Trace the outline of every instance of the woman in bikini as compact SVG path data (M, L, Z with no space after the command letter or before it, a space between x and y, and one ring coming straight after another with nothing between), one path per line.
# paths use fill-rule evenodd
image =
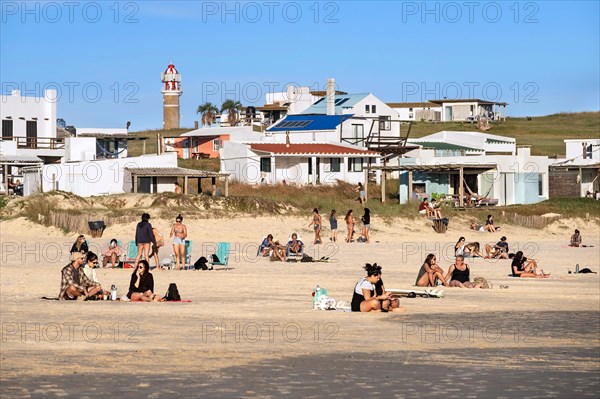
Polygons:
M345 217L345 221L347 226L347 236L345 240L347 243L352 242L352 238L354 231L354 223L353 210L349 210L346 215Z
M322 219L317 208L314 208L313 211L312 220L308 227L314 226L314 230L315 234L314 244L320 244L321 242L321 236L320 236L322 224Z
M175 261L177 270L181 270L185 264L185 240L187 236L187 230L186 226L182 223L183 219L182 215L180 214L176 217L176 221L173 225L170 233L170 237L173 237L173 247L175 255Z

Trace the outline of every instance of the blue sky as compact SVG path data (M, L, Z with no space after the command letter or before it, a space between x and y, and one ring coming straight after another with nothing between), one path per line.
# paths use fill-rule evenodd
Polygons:
M371 92L386 102L421 101L437 98L473 97L509 102L508 115L519 116L600 109L600 51L599 2L538 2L306 1L205 2L113 1L99 2L40 2L2 1L0 76L3 94L15 88L37 95L44 88L59 88L58 116L78 127L121 127L130 119L133 130L162 127L162 102L160 74L172 59L182 76L181 126L193 126L197 106L207 100L219 105L227 98L234 98L246 105L263 104L267 91L282 91L289 82L322 89L328 76L335 78L339 89L349 92Z

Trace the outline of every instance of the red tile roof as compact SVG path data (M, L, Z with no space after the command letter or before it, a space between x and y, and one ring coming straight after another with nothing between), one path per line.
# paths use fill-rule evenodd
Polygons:
M290 144L288 148L284 143L259 143L257 144L250 144L250 148L253 150L283 155L298 155L311 154L318 155L322 154L343 155L355 155L376 156L380 155L376 152L355 148L351 148L343 146L331 144L305 143L307 144Z

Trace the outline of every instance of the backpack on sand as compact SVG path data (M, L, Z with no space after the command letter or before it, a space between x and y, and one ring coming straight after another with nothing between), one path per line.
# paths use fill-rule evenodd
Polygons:
M179 292L175 283L170 283L166 294L164 298L167 301L180 301L181 299Z

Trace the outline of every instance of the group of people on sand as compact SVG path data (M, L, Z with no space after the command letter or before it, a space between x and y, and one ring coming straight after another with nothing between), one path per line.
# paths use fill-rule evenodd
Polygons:
M483 232L487 231L488 232L494 233L500 231L500 227L494 225L493 217L490 213L490 215L488 215L486 221L484 225L480 225L476 223L475 222L470 224L470 229Z
M421 215L425 215L429 218L441 219L442 217L441 211L441 207L434 198L429 202L428 198L423 198L422 202L419 204L418 213Z
M309 228L313 227L315 236L314 236L313 244L322 244L321 232L323 227L323 220L317 208L314 208L310 220ZM351 209L346 212L344 219L346 226L346 233L345 242L349 243L354 241L354 235L356 231L357 220L354 215L354 211ZM362 227L360 235L357 241L361 242L370 243L370 231L371 217L369 208L364 208L362 218L361 216ZM334 209L329 213L330 235L329 240L333 242L338 242L338 223L336 210Z
M103 299L109 294L97 280L95 269L99 264L98 256L90 251L84 235L79 235L70 250L71 260L61 271L61 284L59 299L68 300L84 299L89 300L96 300ZM160 232L149 223L150 217L149 213L144 213L136 227L135 242L138 250L127 296L131 301L162 301L162 298L154 293L154 282L150 269L149 260L155 256L156 269L161 270L159 262L159 249L165 244L164 239ZM173 239L173 248L175 255L175 263L177 271L183 269L185 265L185 240L187 236L187 228L183 223L183 218L179 213L171 229L170 235ZM112 238L107 249L103 253L102 267L106 267L110 262L113 268L119 263L119 259L123 252L116 238Z

